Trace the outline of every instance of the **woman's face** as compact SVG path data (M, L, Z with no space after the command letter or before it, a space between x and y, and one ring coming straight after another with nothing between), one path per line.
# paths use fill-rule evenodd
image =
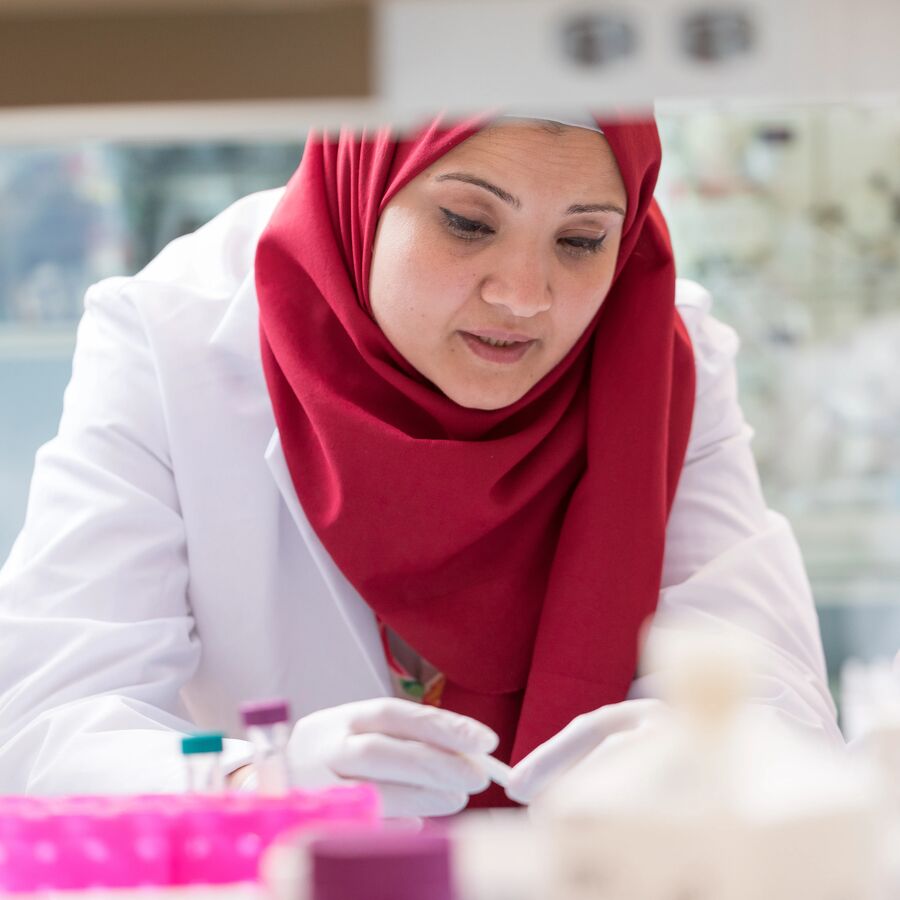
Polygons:
M591 321L608 292L615 268L626 206L626 191L614 157L603 135L585 129L514 120L490 126L449 152L404 187L385 208L377 225L370 281L370 303L377 323L400 354L451 399L464 407L491 410L514 403L566 356Z

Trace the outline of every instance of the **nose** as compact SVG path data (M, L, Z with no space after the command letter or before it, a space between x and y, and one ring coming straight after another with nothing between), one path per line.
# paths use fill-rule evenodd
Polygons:
M523 247L520 251L512 253L508 250L499 254L481 285L481 297L488 304L503 308L511 315L521 318L529 318L549 310L552 305L552 292L548 268L536 249Z

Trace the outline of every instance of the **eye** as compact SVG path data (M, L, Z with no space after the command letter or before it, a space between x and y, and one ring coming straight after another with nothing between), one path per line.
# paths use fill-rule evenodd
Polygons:
M560 239L560 243L565 246L567 252L575 256L586 256L591 255L603 249L606 237L606 234L598 238L583 238L579 237L565 238Z
M452 233L463 240L472 241L488 235L494 234L494 230L484 223L469 219L459 215L445 208L439 207L445 218L445 224Z

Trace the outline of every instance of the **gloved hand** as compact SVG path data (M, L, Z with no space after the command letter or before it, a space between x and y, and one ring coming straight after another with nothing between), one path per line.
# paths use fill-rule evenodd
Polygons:
M606 706L577 717L552 738L539 746L513 768L506 791L511 799L527 805L555 780L589 757L592 763L605 752L611 752L656 724L670 711L662 701L654 699L634 699Z
M295 783L305 787L324 787L348 779L374 783L382 796L384 815L411 817L449 815L461 811L471 795L488 787L489 779L477 757L487 755L497 746L498 737L491 729L477 721L449 711L397 698L378 698L340 705L315 712L298 720L293 729L288 747Z

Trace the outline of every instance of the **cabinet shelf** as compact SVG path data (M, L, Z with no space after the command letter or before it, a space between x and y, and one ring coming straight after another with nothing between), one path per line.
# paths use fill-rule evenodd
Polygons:
M71 357L75 346L76 323L49 326L26 326L15 324L0 324L0 360L13 359L65 359Z

